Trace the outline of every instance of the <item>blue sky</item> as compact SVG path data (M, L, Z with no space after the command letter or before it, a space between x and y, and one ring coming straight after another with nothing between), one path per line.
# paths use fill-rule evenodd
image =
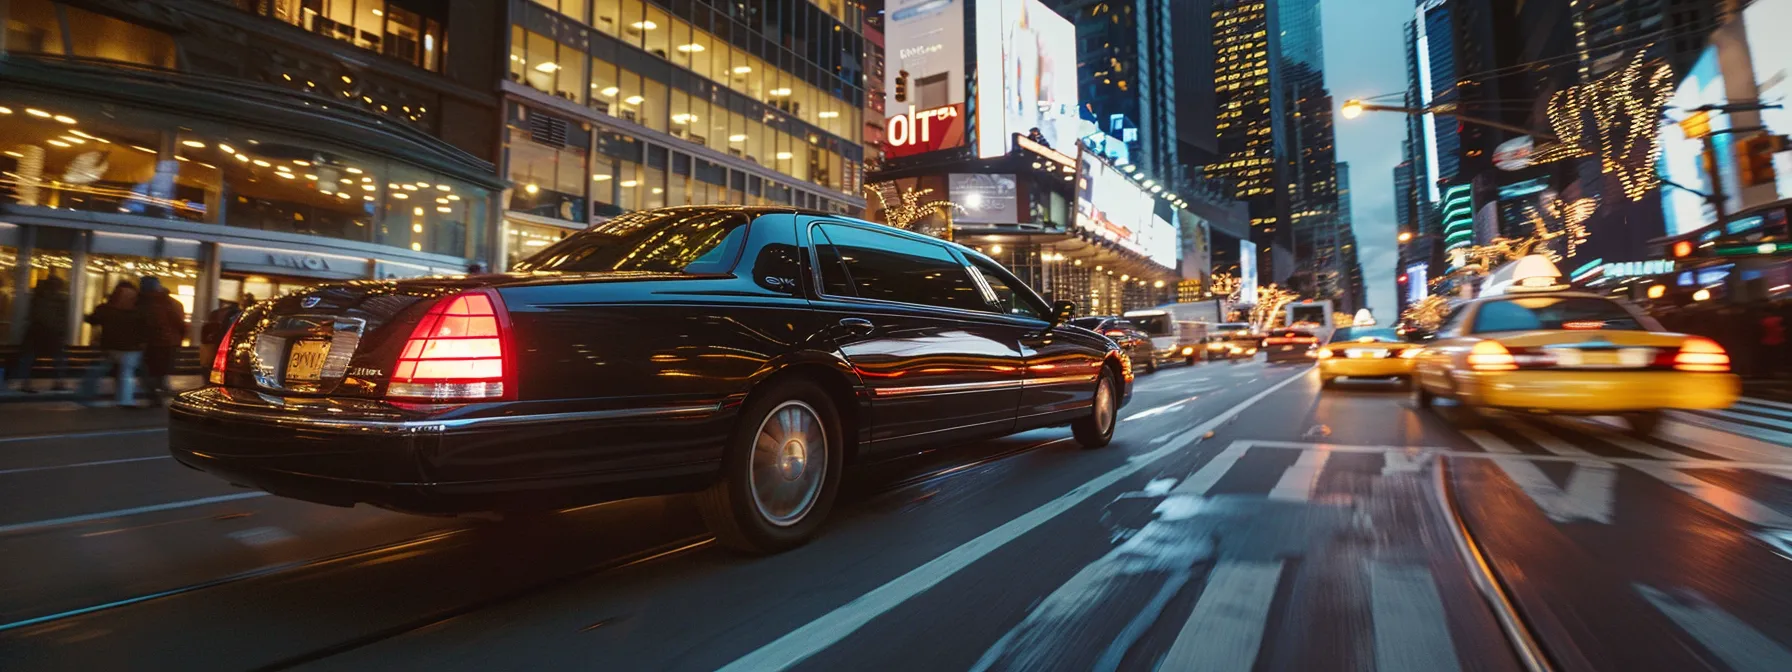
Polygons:
M1353 224L1368 286L1368 301L1378 320L1385 324L1395 321L1396 220L1391 172L1400 159L1405 117L1388 113L1369 113L1351 121L1335 115L1337 160L1350 163ZM1350 98L1365 98L1401 91L1405 88L1405 62L1402 48L1404 23L1414 17L1414 0L1321 0L1327 84L1338 106Z

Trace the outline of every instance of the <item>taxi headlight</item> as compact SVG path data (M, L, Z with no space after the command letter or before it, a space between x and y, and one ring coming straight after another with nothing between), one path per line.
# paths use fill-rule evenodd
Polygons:
M1399 357L1405 359L1416 359L1422 354L1423 350L1422 348L1411 348L1403 350L1399 353Z
M1182 348L1181 353L1183 355L1192 355L1194 352L1194 348L1191 346Z
M1315 357L1322 360L1331 358L1335 355L1330 349L1321 349L1316 352Z

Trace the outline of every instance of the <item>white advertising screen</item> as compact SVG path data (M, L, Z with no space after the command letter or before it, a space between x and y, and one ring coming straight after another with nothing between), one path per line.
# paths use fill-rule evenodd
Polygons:
M950 200L962 208L954 213L953 220L962 223L1003 223L1012 224L1019 221L1016 178L1013 174L955 174L948 175Z
M1242 240L1240 244L1239 267L1239 298L1238 303L1242 305L1254 305L1258 299L1258 252L1256 244L1248 240Z
M1428 296L1428 264L1415 264L1407 267L1406 271L1407 281L1407 294L1406 301L1408 305L1415 304Z
M1792 40L1785 39L1785 28L1792 23L1792 0L1756 0L1742 11L1759 100L1781 102L1792 92ZM1792 134L1792 110L1782 106L1760 110L1759 115L1769 134ZM1777 193L1780 198L1792 197L1792 152L1781 152L1774 157L1777 180Z
M1675 109L1659 130L1662 153L1657 170L1668 180L1709 193L1710 186L1707 172L1703 166L1704 141L1696 138L1688 138L1676 121L1688 115L1685 111L1705 105L1720 105L1725 103L1724 80L1718 65L1718 55L1715 47L1707 47L1702 56L1688 72L1669 104ZM1684 189L1662 189L1667 234L1671 236L1682 235L1698 229L1713 221L1709 205L1699 196ZM1728 126L1728 115L1714 114L1710 116L1713 130L1720 130ZM1720 174L1733 170L1731 162L1719 159ZM1729 135L1718 135L1713 143L1728 144ZM1738 194L1733 185L1725 184L1725 192L1731 195ZM1732 211L1741 204L1732 197Z
M978 156L986 158L1007 155L1013 134L1027 134L1037 128L1051 147L1069 155L1078 137L1079 118L1078 109L1076 33L1073 25L1037 0L980 0L975 14L979 93L977 121Z
M1105 163L1092 153L1084 152L1079 156L1076 226L1091 232L1128 250L1144 256L1167 268L1175 268L1179 241L1176 227L1155 214L1156 202L1153 196L1133 182L1124 173Z
M927 110L965 102L966 60L964 26L964 6L967 0L890 0L886 3L885 50L885 108L892 116L912 106L918 110ZM908 78L906 101L897 101L897 80L905 70Z

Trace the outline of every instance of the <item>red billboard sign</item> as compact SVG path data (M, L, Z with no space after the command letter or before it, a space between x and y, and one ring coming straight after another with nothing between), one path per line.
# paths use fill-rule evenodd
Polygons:
M905 112L886 118L885 153L888 158L903 157L965 145L965 106L960 103L918 111L910 104Z

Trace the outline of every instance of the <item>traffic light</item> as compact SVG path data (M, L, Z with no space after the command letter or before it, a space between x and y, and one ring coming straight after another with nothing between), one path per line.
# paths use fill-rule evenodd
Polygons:
M1785 148L1786 136L1768 135L1759 135L1741 140L1737 143L1738 161L1741 183L1745 187L1775 183L1776 175L1773 165L1773 155Z
M905 70L899 70L895 85L895 100L898 102L907 102L908 98L908 93L909 73Z

